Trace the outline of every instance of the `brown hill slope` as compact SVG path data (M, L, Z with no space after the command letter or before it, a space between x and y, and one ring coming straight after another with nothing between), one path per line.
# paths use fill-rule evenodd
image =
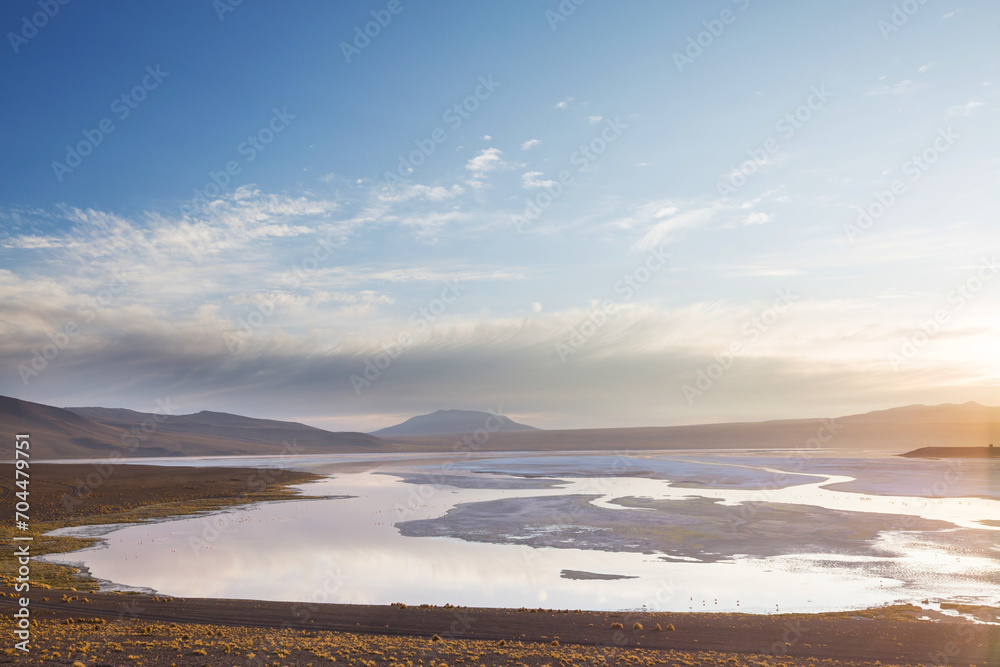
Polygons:
M124 449L121 438L129 434L118 429L97 423L63 409L6 397L0 397L0 436L4 443L13 443L15 434L27 434L31 436L32 458L81 458L106 456L109 452Z
M118 454L128 457L240 455L273 455L395 451L395 447L376 437L361 433L335 433L297 423L251 418L223 413L203 412L191 415L161 415L117 409L95 408L62 409L0 396L0 437L5 442L13 442L15 433L30 433L32 459L64 458L99 458Z

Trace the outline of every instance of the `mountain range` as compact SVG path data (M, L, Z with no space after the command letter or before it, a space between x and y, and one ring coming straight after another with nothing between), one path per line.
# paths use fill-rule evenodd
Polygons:
M552 430L492 433L487 442L479 448L483 451L546 451L740 448L753 449L861 449L903 452L922 447L984 446L990 443L1000 444L1000 408L968 402L962 404L912 405L840 417L798 419L656 427ZM440 451L454 449L455 439L449 436L417 436L403 437L383 435L385 439L409 450Z
M542 451L740 448L755 449L822 448L906 451L921 447L980 446L1000 442L1000 408L970 403L932 406L914 405L831 419L803 419L661 427L542 430L483 412L446 410L416 417L373 433L332 432L302 424L206 411L179 416L109 408L60 408L0 396L0 439L11 444L16 433L30 433L33 459L70 459L107 457L280 455L297 454L454 451L461 436L482 428L490 436L477 445L480 451Z

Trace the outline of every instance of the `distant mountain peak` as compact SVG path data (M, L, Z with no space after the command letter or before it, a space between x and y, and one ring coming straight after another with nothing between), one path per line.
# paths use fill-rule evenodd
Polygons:
M536 431L541 429L515 422L506 416L481 411L454 409L440 409L430 413L413 417L399 424L376 431L371 434L380 437L396 437L438 435L461 435L472 434L481 428L489 432L504 431Z

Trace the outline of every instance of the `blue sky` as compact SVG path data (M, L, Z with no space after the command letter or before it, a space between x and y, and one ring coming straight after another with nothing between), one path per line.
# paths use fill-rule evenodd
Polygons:
M185 412L210 409L303 421L328 428L368 430L437 408L494 409L543 427L652 425L843 414L908 403L999 402L997 244L997 36L1000 8L988 2L652 2L430 3L412 2L237 4L207 1L96 7L35 1L2 5L0 179L0 393L56 405L106 405L151 410L167 396Z

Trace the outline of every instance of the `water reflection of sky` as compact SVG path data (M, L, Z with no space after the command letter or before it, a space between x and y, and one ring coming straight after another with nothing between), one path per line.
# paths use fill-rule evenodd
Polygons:
M849 493L828 488L831 482L847 483L858 465L855 459L844 459L840 476L834 476L837 460L825 460L807 477L781 475L784 486L771 483L782 459L747 456L729 461L674 461L645 454L622 468L620 456L463 457L448 467L448 473L496 479L501 474L554 476L566 482L556 488L484 489L409 483L380 472L427 472L427 482L439 481L441 457L412 457L406 466L378 456L372 470L341 474L307 487L311 494L351 495L355 498L265 504L216 515L123 528L107 534L105 548L79 552L68 557L87 566L95 577L128 586L146 587L174 596L373 603L391 602L557 608L620 609L646 607L682 611L694 610L759 612L836 610L931 598L1000 605L1000 582L980 574L997 570L997 533L977 521L1000 517L1000 501L977 498L930 498ZM757 502L810 504L840 510L902 514L952 521L960 533L977 537L978 550L958 550L947 541L901 530L881 534L878 542L897 557L867 558L820 554L800 554L760 559L741 558L719 563L665 562L653 555L468 542L452 538L401 536L393 524L399 520L436 518L459 503L576 493L600 493L595 505L631 512L610 501L623 495L670 499L699 495L722 498L725 503ZM560 576L563 569L638 577L620 580L571 580ZM702 482L717 478L724 487L704 493L696 488L671 486L667 481ZM313 457L298 463L322 471L348 457ZM873 459L878 470L899 460ZM628 478L598 477L613 471Z

